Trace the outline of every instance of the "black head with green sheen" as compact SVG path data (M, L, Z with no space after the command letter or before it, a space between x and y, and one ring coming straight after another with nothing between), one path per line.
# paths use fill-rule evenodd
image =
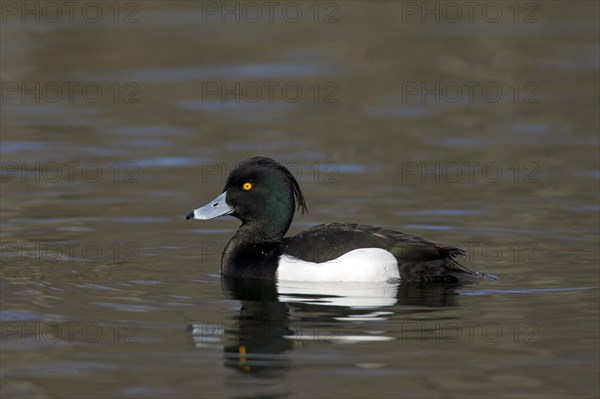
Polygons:
M243 161L236 165L229 175L222 194L206 205L195 210L186 216L186 219L197 219L204 220L226 215L232 215L242 221L242 226L251 229L268 240L281 240L287 231L292 221L296 206L296 200L303 213L307 211L306 204L298 183L289 170L279 163L269 158L263 157L254 157Z

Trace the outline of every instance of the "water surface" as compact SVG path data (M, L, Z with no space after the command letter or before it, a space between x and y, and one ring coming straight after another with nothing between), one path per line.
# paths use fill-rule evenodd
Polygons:
M304 15L296 23L279 15L254 23L239 13L239 22L206 7L220 2L123 2L116 22L107 2L98 23L79 16L54 22L8 13L2 24L2 164L1 373L3 397L125 397L461 397L595 397L599 396L598 218L598 4L593 2L531 2L528 6L499 1L503 14L495 23L479 14L451 23L440 14L439 22L405 8L419 2L333 2L312 4L298 3ZM471 286L417 288L398 285L284 287L222 284L219 274L220 252L239 225L233 218L185 222L184 215L218 195L234 163L256 154L272 157L287 165L300 181L310 212L296 218L290 233L322 222L347 221L384 226L467 249L464 265L500 277Z

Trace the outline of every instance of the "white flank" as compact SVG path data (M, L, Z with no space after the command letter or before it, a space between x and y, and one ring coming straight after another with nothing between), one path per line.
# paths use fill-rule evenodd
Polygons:
M361 248L349 252L335 259L321 263L307 262L288 255L282 255L279 260L279 265L277 271L277 281L337 282L383 282L393 279L400 279L396 257L387 251L379 248Z

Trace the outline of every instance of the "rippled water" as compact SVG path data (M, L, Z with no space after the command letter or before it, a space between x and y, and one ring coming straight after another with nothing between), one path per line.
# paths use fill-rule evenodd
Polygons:
M475 12L471 23L463 6L463 18L451 23L452 9L437 2L439 22L416 2L284 3L303 12L298 21L275 8L272 22L262 2L263 19L254 24L250 8L223 15L220 2L175 2L95 3L103 12L97 23L76 9L71 22L64 12L59 20L43 2L27 2L30 12L23 13L23 2L3 2L1 150L2 161L1 382L3 397L598 397L598 278L599 242L598 77L598 4L594 2L495 2L485 8L501 7L501 17ZM290 233L322 222L347 221L379 225L466 248L465 265L500 277L471 286L418 288L391 284L355 285L256 285L220 282L220 252L239 224L233 219L185 222L185 213L217 196L235 162L259 154L279 159L299 178L310 212L295 219Z

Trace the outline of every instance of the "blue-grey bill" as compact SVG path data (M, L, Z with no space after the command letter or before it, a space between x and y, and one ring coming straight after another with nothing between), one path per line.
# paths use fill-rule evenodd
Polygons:
M214 218L225 215L231 214L233 210L226 202L226 190L216 198L204 206L197 209L190 213L186 216L186 220L193 219L205 220Z

